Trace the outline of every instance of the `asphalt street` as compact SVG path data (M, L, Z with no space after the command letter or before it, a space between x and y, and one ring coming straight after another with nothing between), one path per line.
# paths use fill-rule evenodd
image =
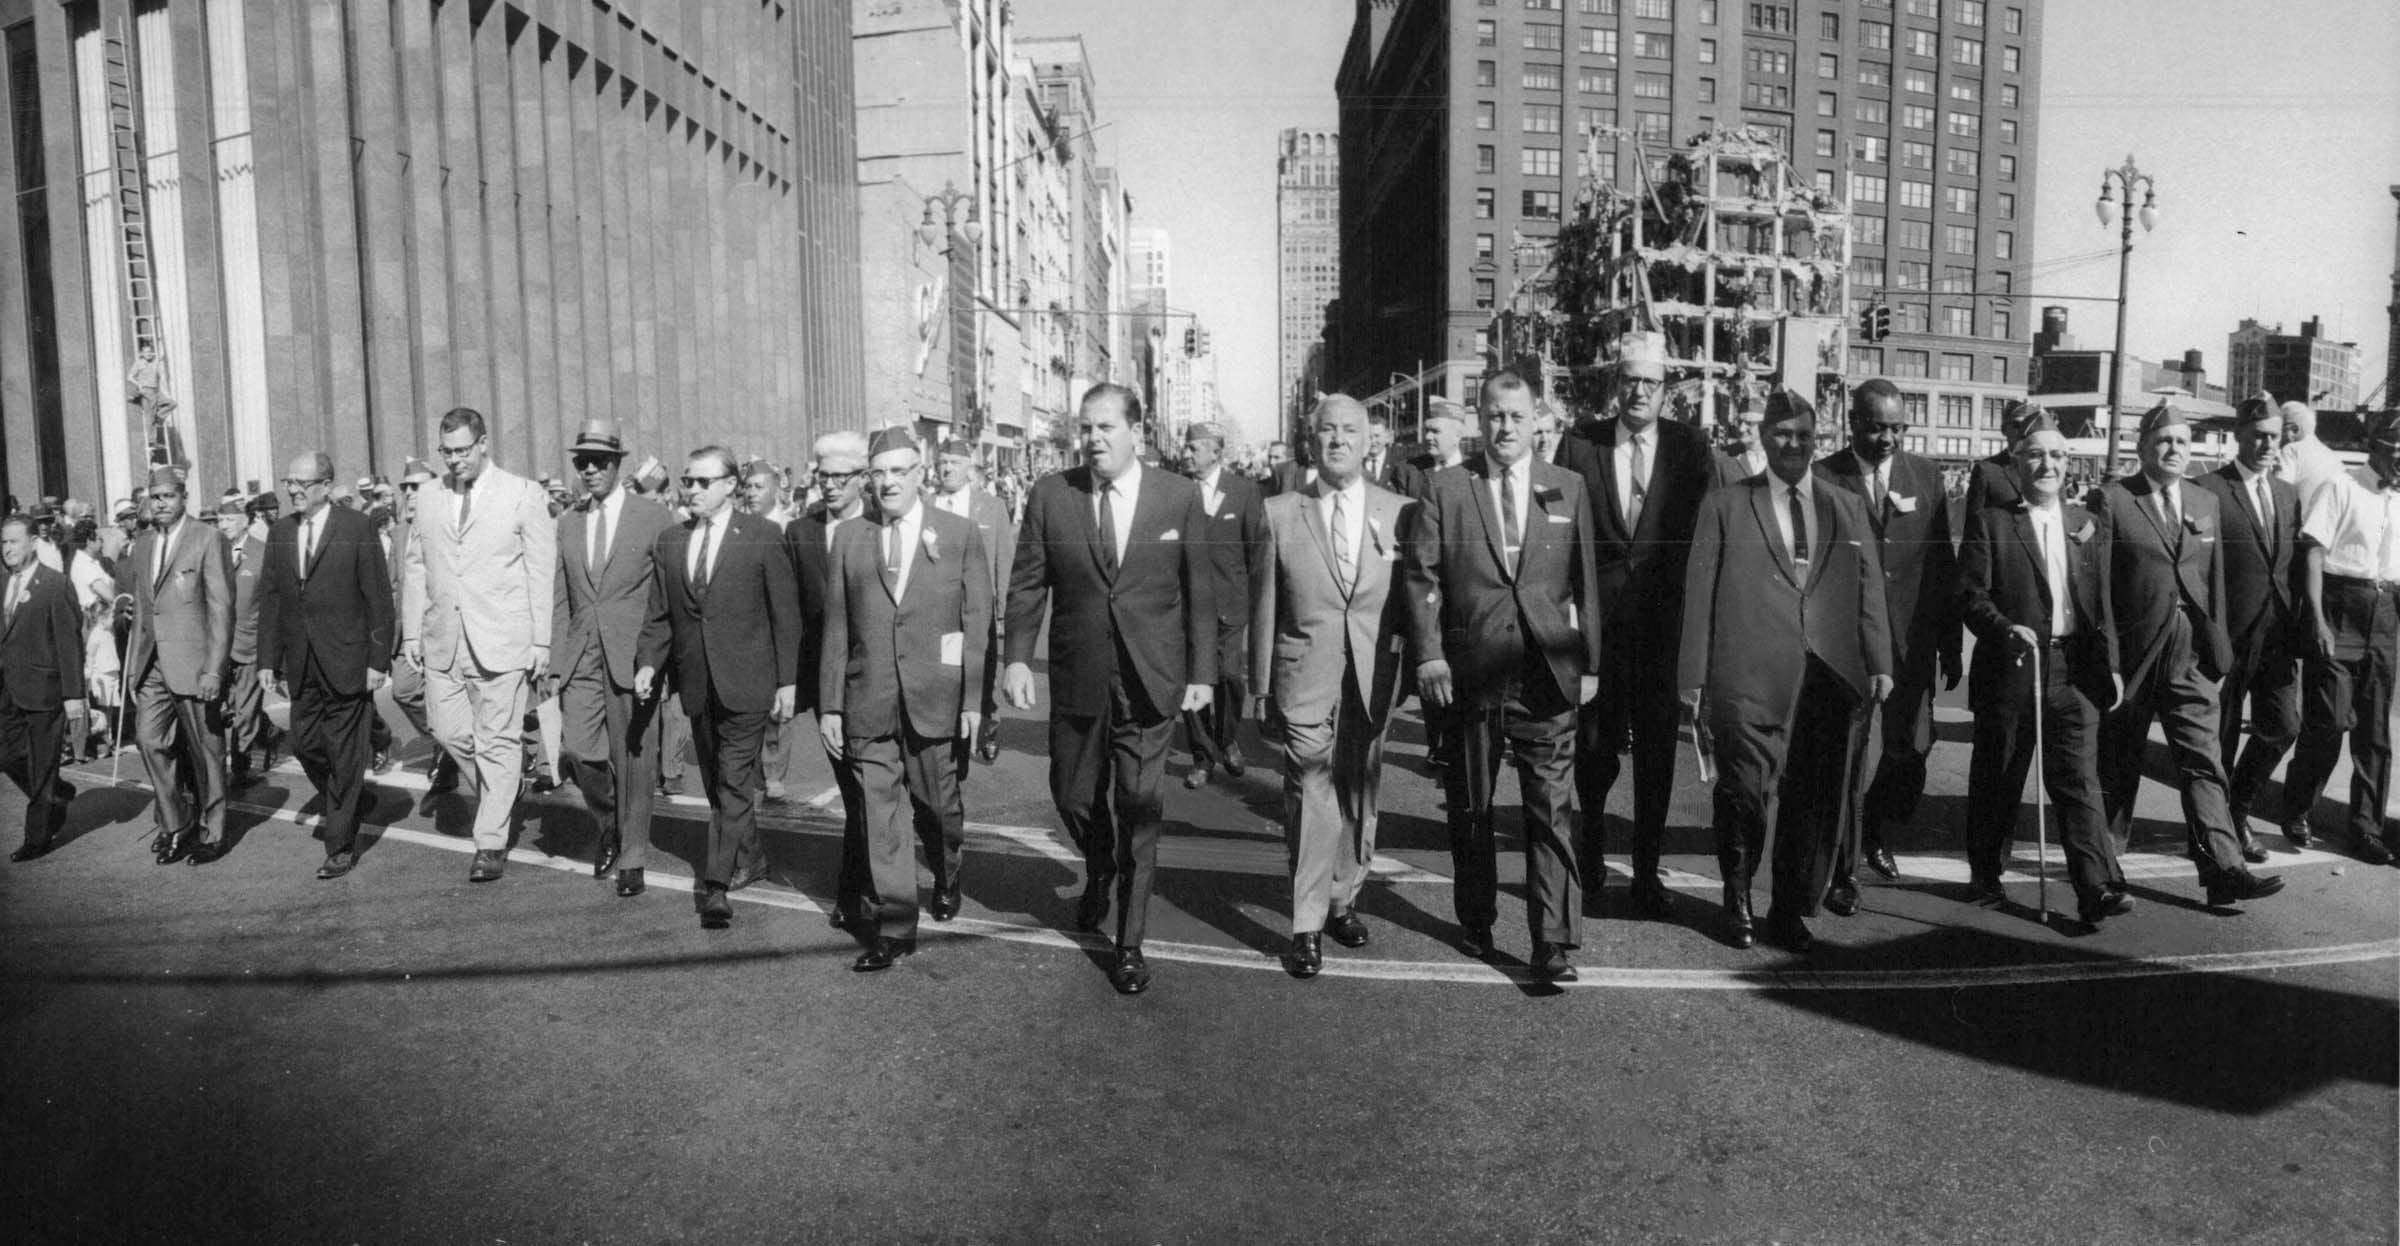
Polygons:
M1302 983L1277 967L1287 909L1274 766L1171 797L1148 995L1112 994L1097 945L1064 933L1081 869L1053 828L1039 722L1012 717L1001 762L970 779L967 912L887 974L850 973L858 943L826 925L838 827L821 753L803 748L788 800L768 818L775 879L739 894L731 931L701 930L690 887L706 810L687 799L663 809L650 893L627 901L590 876L591 824L570 792L526 800L520 844L503 881L468 885L465 802L427 795L417 766L383 776L362 865L344 880L316 882L306 786L290 763L236 795L237 850L208 868L155 867L139 769L78 768L85 791L60 852L0 871L0 1217L14 1241L737 1242L1709 1241L2392 1242L2400 1193L2400 870L2290 847L2260 823L2287 891L2234 914L2203 907L2166 782L2147 783L2131 874L2139 909L2090 938L2041 922L2031 815L2006 910L1968 907L1959 844L1968 728L1949 699L1918 825L1892 835L1905 878L1869 881L1858 917L1819 919L1813 957L1731 949L1720 936L1704 794L1684 764L1668 858L1679 894L1673 923L1625 915L1622 855L1588 919L1575 988L1532 986L1513 867L1494 965L1455 950L1440 807L1413 715L1394 731L1378 877L1360 903L1374 940ZM24 804L5 787L0 842L14 843Z

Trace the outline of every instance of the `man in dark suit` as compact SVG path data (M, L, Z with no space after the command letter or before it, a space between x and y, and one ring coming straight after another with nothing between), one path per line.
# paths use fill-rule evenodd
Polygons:
M2011 506L2021 498L2021 490L2012 449L2004 448L2000 452L1971 464L1962 513L1972 518L1987 509ZM2036 419L2048 416L2048 412L2037 403L2019 400L2010 402L2002 413L2002 429L2007 448L2016 446Z
M653 696L658 671L671 660L679 698L689 718L711 817L702 874L701 925L709 930L731 925L730 885L741 865L764 863L754 809L762 790L760 756L769 720L787 721L794 713L802 623L792 561L772 520L734 512L737 462L730 450L711 445L690 454L681 482L691 502L691 523L668 527L658 538L652 554L668 609L644 625L633 686L637 699Z
M1423 471L1394 451L1394 439L1387 416L1377 409L1370 412L1362 475L1369 485L1406 497L1416 497L1424 488ZM1321 463L1321 448L1311 453L1312 461Z
M796 691L795 713L819 713L817 672L820 666L830 554L835 530L841 523L869 516L866 482L868 440L856 430L839 430L819 436L812 446L814 476L823 495L819 501L792 519L784 531L785 552L793 567L802 624L797 641L800 683ZM827 748L827 762L835 780L844 817L844 832L838 866L836 898L828 920L835 929L869 929L868 897L871 889L864 798L857 769L839 749ZM737 873L735 890L749 880ZM820 729L817 746L825 746Z
M126 686L131 691L136 739L154 792L155 858L162 866L191 857L205 864L225 852L224 803L228 779L224 754L223 696L230 683L233 601L230 555L222 534L186 515L187 492L181 469L161 466L150 473L148 495L154 528L135 543L127 557L134 574L133 611L126 652Z
M1840 830L1855 790L1850 764L1866 712L1889 697L1894 681L1884 581L1873 531L1858 498L1813 472L1816 413L1806 399L1785 389L1770 396L1761 428L1771 463L1768 473L1713 493L1698 516L1687 583L1677 677L1682 699L1713 744L1719 772L1714 795L1715 828L1732 941L1743 948L1755 941L1750 892L1772 814L1776 833L1767 939L1794 952L1807 952L1814 942L1804 923L1826 893Z
M1384 736L1399 688L1406 610L1396 574L1409 498L1366 481L1359 458L1373 443L1365 409L1354 399L1337 394L1321 398L1311 421L1321 475L1312 489L1270 500L1250 605L1252 616L1251 672L1262 720L1280 737L1285 760L1284 817L1293 888L1292 941L1285 965L1296 977L1309 978L1320 972L1323 934L1352 949L1370 941L1354 905L1373 861Z
M228 652L233 671L227 694L225 714L230 785L242 786L250 782L253 751L265 746L267 763L271 764L273 726L266 715L263 692L257 676L258 592L265 566L265 525L252 521L247 496L231 491L220 499L217 514L218 527L230 550L233 591L232 641Z
M1886 610L1894 646L1895 687L1880 713L1881 748L1873 779L1842 836L1826 908L1844 917L1856 911L1855 861L1861 856L1884 878L1897 878L1897 864L1881 836L1882 825L1911 818L1926 783L1926 760L1933 743L1933 701L1937 671L1945 687L1955 689L1962 675L1961 629L1955 594L1956 555L1941 470L1933 463L1902 448L1910 424L1902 395L1889 381L1875 377L1851 391L1850 447L1826 459L1817 469L1833 483L1859 496L1875 539L1885 580ZM1853 759L1853 769L1863 775L1865 757Z
M321 797L326 857L316 873L319 879L341 878L356 864L355 843L371 753L375 692L385 684L395 656L396 615L390 573L372 521L358 511L329 503L335 475L331 457L321 452L295 456L283 481L291 512L270 530L259 602L258 664L261 682L270 693L289 694L292 754Z
M654 561L659 538L675 524L664 508L625 489L620 479L625 451L619 427L612 419L585 420L568 453L585 490L582 502L559 517L556 544L559 553L554 591L551 681L560 706L562 766L583 795L598 827L593 874L605 880L615 870L617 895L633 898L643 892L658 768L657 699L633 693L642 631L666 611L665 599Z
M1461 762L1445 771L1447 817L1454 863L1454 904L1468 954L1488 958L1498 909L1493 795L1504 742L1516 758L1524 805L1528 918L1534 974L1550 982L1573 981L1577 975L1567 953L1579 943L1581 912L1575 863L1577 808L1574 774L1578 707L1590 703L1600 687L1601 615L1592 510L1582 476L1532 457L1534 428L1541 417L1526 381L1504 370L1484 381L1481 396L1485 452L1464 466L1436 472L1404 545L1411 641L1418 656L1417 689L1429 707L1460 706Z
M0 767L27 796L22 843L10 855L13 862L29 862L51 851L77 789L60 777L66 700L83 689L83 630L75 592L64 575L41 564L35 555L32 522L19 514L0 519L0 563L5 563L5 581L0 583Z
M2061 497L2069 454L2055 422L2046 413L2036 415L2017 444L2015 479L2024 484L2018 502L1989 508L1968 525L1970 535L1961 552L1959 600L1966 624L1979 639L1967 694L1975 718L1965 838L1975 899L1997 903L2037 733L2041 738L2043 780L2083 922L2089 929L2132 908L2104 820L2094 755L2100 716L2116 704L2124 685L2117 671L2117 635L2110 605L2109 550L2086 509Z
M2163 403L2141 421L2139 473L2104 485L2097 493L2097 524L2111 551L2111 606L2116 619L2126 687L2125 700L2101 725L2099 770L2113 849L2122 852L2129 835L2149 727L2154 718L2162 720L2176 769L2191 850L2211 907L2267 896L2282 888L2282 879L2251 875L2240 857L2218 754L2216 693L2210 684L2231 669L2221 551L2223 524L2216 495L2185 482L2190 431L2185 418Z
M1422 503L1428 496L1431 477L1442 469L1459 466L1467 460L1464 448L1468 427L1467 413L1461 405L1444 397L1430 400L1423 425L1424 451L1410 462L1415 472L1409 497ZM1426 765L1432 769L1444 769L1457 764L1458 748L1457 708L1427 705L1420 696L1419 704L1426 735ZM1402 697L1413 694L1414 670L1404 668Z
M974 759L992 765L999 753L997 685L1001 668L1005 621L998 604L1004 601L1016 543L1016 525L1007 503L981 483L972 443L960 438L945 440L939 448L936 478L928 499L935 507L969 520L978 530L993 577L991 629L987 642L984 686L980 689L978 731L973 750L960 752L960 778L963 782Z
M1004 697L1019 710L1034 707L1035 691L1030 661L1048 608L1051 787L1063 826L1085 856L1087 883L1074 920L1078 930L1096 932L1107 914L1113 882L1118 912L1111 983L1122 994L1140 993L1151 981L1142 946L1156 869L1165 755L1177 713L1207 707L1217 678L1215 575L1201 535L1209 522L1198 485L1184 478L1142 468L1137 455L1145 419L1137 393L1105 382L1086 392L1077 414L1086 463L1037 481L1027 501L1008 600Z
M2192 482L2217 496L2227 612L2224 620L2233 660L2218 690L2220 763L2227 775L2229 807L2241 855L2251 865L2266 862L2268 853L2253 840L2248 823L2251 806L2300 734L2300 660L2307 640L2302 607L2301 506L2296 488L2275 471L2283 433L2282 414L2270 398L2253 397L2236 408L2236 459Z
M1601 693L1581 711L1576 768L1583 837L1578 846L1585 884L1595 896L1604 873L1604 819L1608 797L1621 769L1620 755L1630 738L1633 766L1632 906L1641 915L1661 919L1671 911L1658 867L1673 787L1679 721L1674 668L1681 635L1685 575L1699 509L1714 487L1712 450L1705 434L1693 426L1663 419L1667 366L1662 345L1651 337L1636 335L1621 346L1610 418L1578 427L1565 443L1565 464L1581 475L1594 508L1594 552L1602 643Z
M1732 426L1737 449L1717 450L1715 456L1715 481L1720 486L1731 485L1762 474L1767 470L1767 455L1761 440L1761 423L1763 408L1745 404L1735 414Z
M986 638L991 635L993 581L981 533L973 520L929 506L923 496L923 457L908 431L886 427L870 439L870 486L877 499L877 517L837 528L829 567L820 668L802 675L817 680L820 730L825 748L840 751L855 769L863 796L874 927L854 971L878 972L915 950L918 927L917 876L909 829L923 846L932 879L935 921L948 921L959 913L964 831L961 754L970 747L979 720Z
M1222 462L1224 430L1213 422L1194 422L1186 432L1184 470L1199 486L1207 521L1203 532L1187 538L1199 540L1214 575L1216 662L1217 680L1209 706L1182 715L1195 764L1183 781L1187 790L1203 787L1219 767L1229 777L1239 778L1246 771L1237 735L1247 700L1244 681L1252 632L1249 594L1254 556L1264 533L1263 499L1256 486Z

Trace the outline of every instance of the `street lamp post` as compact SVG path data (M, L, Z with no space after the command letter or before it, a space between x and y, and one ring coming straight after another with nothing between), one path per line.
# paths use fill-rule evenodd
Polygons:
M2126 312L2130 257L2133 247L2133 227L2138 218L2144 232L2154 229L2158 215L2154 178L2139 171L2130 153L2122 167L2104 170L2102 190L2094 208L2103 226L2121 224L2119 273L2114 346L2110 365L2107 458L2108 470L2114 472L2117 459L2122 408L2122 372L2125 352ZM2137 187L2143 196L2138 209L2132 204Z
M948 261L948 302L952 340L948 372L951 386L951 433L981 438L975 414L982 407L979 318L974 315L976 289L980 286L981 264L976 252L982 236L979 207L972 192L959 190L952 181L946 181L943 190L926 198L919 232L931 243L937 205L941 210L942 253ZM966 206L965 220L960 221L958 209L963 202Z

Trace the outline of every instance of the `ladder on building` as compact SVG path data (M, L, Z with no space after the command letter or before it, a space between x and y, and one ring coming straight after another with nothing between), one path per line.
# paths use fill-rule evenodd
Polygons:
M137 102L131 51L124 20L114 22L104 42L105 87L122 265L131 340L129 353L138 360L147 352L163 366L165 354L158 329L158 313L145 184L146 167L136 115ZM151 467L172 463L177 459L172 426L158 402L141 403L148 417L144 434Z

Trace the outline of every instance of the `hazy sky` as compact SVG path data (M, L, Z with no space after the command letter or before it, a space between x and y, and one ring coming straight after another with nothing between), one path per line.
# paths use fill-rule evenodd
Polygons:
M2128 331L2129 352L2154 359L2201 348L2213 379L2223 380L2226 336L2245 315L2296 330L2301 319L2322 314L2330 334L2362 343L2369 390L2382 375L2396 208L2387 187L2400 183L2400 4L2390 0L2325 0L2306 6L2218 0L2051 0L2048 13L2031 274L2019 287L2040 294L2114 296L2116 236L2091 213L2102 172L2131 154L2159 182L2160 228L2136 241ZM1257 440L1273 422L1277 399L1275 138L1284 127L1336 124L1332 85L1354 10L1351 0L1017 0L1017 29L1028 35L1083 34L1094 65L1102 158L1121 168L1138 223L1166 228L1173 238L1173 300L1211 324L1227 411ZM2113 306L2067 303L2081 345L2108 346Z

